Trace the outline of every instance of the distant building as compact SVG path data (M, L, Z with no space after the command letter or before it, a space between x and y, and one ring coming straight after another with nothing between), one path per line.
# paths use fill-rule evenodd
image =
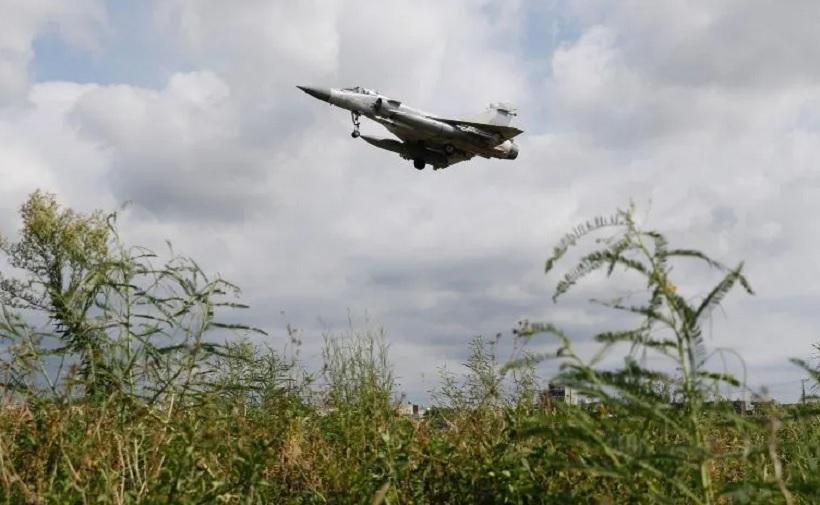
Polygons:
M541 404L546 407L551 407L558 403L563 403L569 405L580 405L582 402L580 397L575 389L565 386L560 386L550 383L548 389L541 391L540 398Z
M420 405L409 402L408 403L399 405L398 410L399 415L409 417L415 419L419 419L423 417L426 410Z
M754 406L751 401L738 399L731 402L734 409L736 413L743 415L750 414L754 411Z

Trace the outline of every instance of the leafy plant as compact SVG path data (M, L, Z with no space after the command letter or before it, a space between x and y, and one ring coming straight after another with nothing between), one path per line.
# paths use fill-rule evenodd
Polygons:
M0 276L0 340L7 342L2 368L6 388L25 394L44 388L70 397L77 387L85 396L103 398L120 393L154 402L171 393L175 395L191 393L209 385L207 376L214 371L207 361L225 355L226 348L215 341L217 336L225 337L236 332L263 332L247 326L220 322L214 316L219 308L245 308L234 299L240 290L221 278L209 278L194 260L178 255L156 265L159 256L146 248L123 246L116 229L116 214L93 213L85 215L60 207L53 194L34 192L20 209L23 222L20 241L0 240L0 250L19 276ZM31 316L26 321L20 311Z
M647 288L642 299L604 302L637 318L634 330L602 332L599 351L589 360L576 353L569 337L552 325L523 322L517 329L512 359L503 365L497 357L498 339L473 339L463 373L446 373L437 394L438 406L422 419L403 417L397 409L396 383L384 329L368 326L325 336L322 368L314 370L248 338L254 329L216 317L239 305L234 285L206 275L192 259L172 255L165 261L147 249L123 246L118 237L116 215L97 213L85 215L60 208L53 196L39 193L24 206L21 241L4 240L1 249L12 269L3 264L0 370L0 503L534 503L816 503L820 490L820 414L814 406L772 406L741 416L715 394L715 383L738 384L731 376L711 370L700 330L707 315L737 285L749 289L740 268L726 268L698 252L671 249L658 232L642 230L628 210L577 229L560 243L548 265L549 270L588 234L615 229L558 284L557 298L591 272L637 274ZM704 261L722 273L718 284L701 297L684 297L676 285L671 263L679 257ZM551 383L576 389L594 404L544 406L535 367L545 359L557 359L563 367ZM524 343L542 331L558 335L558 352L536 355L527 352ZM647 367L644 357L652 352L667 358L668 366ZM606 366L605 358L628 348L622 366ZM288 336L297 347L303 336L288 325Z
M561 360L562 370L555 382L574 388L616 416L642 419L642 430L658 430L671 434L672 443L667 447L623 437L618 422L599 422L587 411L575 412L561 430L588 456L576 466L591 474L615 479L633 488L633 493L645 493L658 502L679 499L706 504L715 503L719 492L713 482L711 469L717 456L709 439L706 403L717 382L740 387L740 382L731 375L710 370L702 333L703 322L737 284L752 295L751 287L742 273L743 263L731 269L697 250L672 248L660 231L641 229L631 208L607 218L598 218L575 229L561 240L546 263L546 272L551 272L567 251L589 235L602 230L615 230L614 234L597 240L598 248L584 255L558 282L553 299L558 299L591 273L603 270L610 277L616 270L638 275L646 286L647 298L636 302L622 299L596 302L607 307L637 316L638 324L631 330L599 333L594 339L602 345L590 361L585 361L574 351L570 339L555 326L524 322L517 330L518 335L529 336L543 332L559 337L560 347L555 356ZM698 260L719 271L723 276L705 296L688 298L682 295L672 277L672 261L681 258ZM621 369L602 368L601 363L617 344L628 344L629 350ZM649 353L659 354L670 360L676 373L669 373L669 368L646 368L641 358Z

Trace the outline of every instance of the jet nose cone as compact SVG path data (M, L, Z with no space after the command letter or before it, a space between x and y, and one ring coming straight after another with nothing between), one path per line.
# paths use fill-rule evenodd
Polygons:
M330 89L326 88L305 86L296 86L301 90L310 95L320 100L328 102L330 98Z

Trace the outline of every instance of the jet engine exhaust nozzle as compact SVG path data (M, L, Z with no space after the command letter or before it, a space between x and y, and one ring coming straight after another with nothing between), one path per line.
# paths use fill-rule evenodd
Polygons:
M508 159L513 160L517 158L519 153L519 149L517 145L513 143L510 148L510 149L507 154Z

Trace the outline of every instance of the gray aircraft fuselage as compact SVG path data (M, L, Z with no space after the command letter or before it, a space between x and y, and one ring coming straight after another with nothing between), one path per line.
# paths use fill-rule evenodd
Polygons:
M415 168L422 169L428 163L436 170L469 159L476 155L487 158L514 159L518 156L518 147L512 139L522 131L508 125L515 113L511 107L499 104L492 105L488 111L491 116L487 122L473 122L441 118L411 107L373 91L359 87L340 89L297 86L301 90L314 97L351 112L354 125L353 138L360 137L371 145L398 153L403 158L413 160ZM359 134L359 116L364 116L381 124L401 140L376 138Z

